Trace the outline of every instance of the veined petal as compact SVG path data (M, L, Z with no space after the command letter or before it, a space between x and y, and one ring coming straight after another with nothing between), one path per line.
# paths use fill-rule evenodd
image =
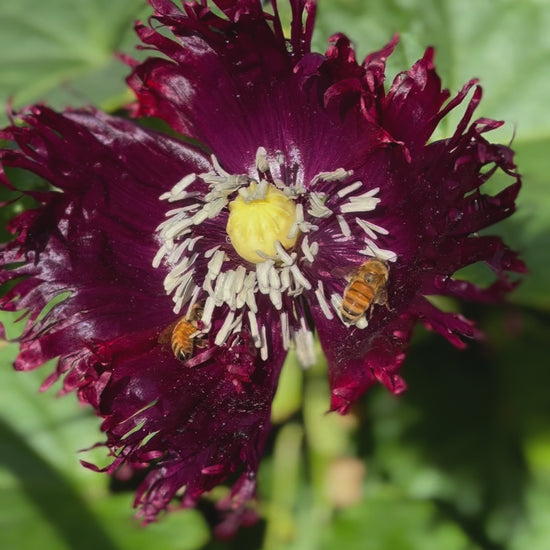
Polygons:
M138 491L135 505L140 507L140 514L146 522L154 520L159 512L165 509L176 493L185 487L184 506L192 506L202 494L225 480L230 474L241 473L254 485L256 472L270 426L271 405L284 355L282 348L266 362L257 362L246 345L227 350L220 347L211 358L197 368L182 366L165 347L158 345L158 335L153 332L130 335L102 345L95 351L102 363L109 366L111 374L102 394L98 410L105 419L102 427L108 436L107 444L117 457L108 471L115 471L121 460L139 466L155 460L155 468L150 471ZM248 372L242 376L247 364Z
M158 192L171 186L187 171L204 169L209 164L199 151L167 137L142 129L129 122L92 111L74 111L60 115L44 107L35 107L23 115L24 126L9 128L6 132L21 148L2 151L0 159L4 168L22 168L35 172L57 188L40 194L28 192L43 204L37 209L23 213L10 224L17 238L7 245L2 252L2 281L18 281L2 300L3 309L29 311L29 322L21 340L21 352L16 362L17 368L25 370L35 368L51 358L60 357L59 372L72 368L68 358L81 354L95 342L152 326L164 326L173 320L170 306L161 290L162 273L152 268L151 262L158 249L153 233L163 212L158 200ZM62 294L69 296L38 321L39 314L50 301Z

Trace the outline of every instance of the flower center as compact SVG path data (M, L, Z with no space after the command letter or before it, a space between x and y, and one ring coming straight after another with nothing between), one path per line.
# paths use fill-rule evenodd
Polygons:
M294 343L299 361L304 367L315 363L314 341L307 303L317 304L328 321L338 316L344 325L360 329L368 326L367 314L349 324L342 315L344 298L342 277L330 276L329 271L354 262L356 270L369 261L395 262L397 254L379 247L379 237L388 235L388 231L369 219L381 199L377 196L380 188L369 188L360 180L349 180L354 172L342 168L318 173L306 181L299 155L292 151L288 153L289 162L280 151L269 155L262 146L256 152L255 169L239 174L226 172L213 155L212 168L208 173L186 175L159 198L175 205L166 214L166 218L156 229L160 245L152 266L169 268L164 283L166 294L172 296L176 316L184 310L186 322L193 324L197 303L201 310L199 339L210 333L209 342L217 346L235 346L244 342L242 334L246 333L264 361L268 360L273 336L273 322L279 323L283 348L288 349ZM329 246L321 253L322 242ZM361 304L367 299L363 291ZM381 294L376 303L383 302Z
M296 243L298 236L298 231L290 232L295 220L296 209L295 202L274 186L265 181L258 183L252 181L247 189L241 189L238 196L228 204L230 212L226 229L235 250L243 259L255 264L261 263L270 258L277 259L276 245L278 241L287 250L292 248Z

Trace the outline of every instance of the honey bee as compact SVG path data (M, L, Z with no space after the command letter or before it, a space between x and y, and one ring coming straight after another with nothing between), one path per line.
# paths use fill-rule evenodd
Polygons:
M376 258L372 258L363 263L360 267L353 271L344 292L341 308L341 315L345 322L351 324L355 324L369 309L374 304L387 305L387 295L386 284L388 280L389 269L386 263Z
M161 336L162 341L165 342L168 338L170 343L174 356L182 362L188 361L192 357L195 347L202 347L203 343L201 339L196 337L201 333L198 324L203 309L198 306L194 306L187 320L184 316L174 324L169 326Z

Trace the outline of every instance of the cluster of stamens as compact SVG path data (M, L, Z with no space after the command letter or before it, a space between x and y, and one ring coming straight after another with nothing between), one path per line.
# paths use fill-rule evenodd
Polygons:
M334 216L343 238L350 238L352 231L349 225L355 223L365 234L365 248L358 253L386 261L394 261L396 257L392 251L380 249L374 241L388 231L359 217L362 213L374 210L379 201L377 188L358 195L354 193L364 187L360 180L337 190L339 205L336 212L327 205L328 196L321 183L342 182L351 177L353 172L340 168L331 172L319 173L305 186L298 171L289 169L283 155L278 152L270 163L264 148L258 148L254 176L229 174L212 158L213 169L209 174L189 174L159 198L179 205L166 213L167 219L157 228L161 245L152 265L158 268L163 260L170 268L164 282L165 292L173 296L175 315L185 310L188 316L198 301L202 304L201 331L208 334L217 318L214 344L220 346L235 340L229 338L247 328L252 341L264 360L268 357L267 327L258 311L257 296L267 296L279 318L283 345L287 350L293 341L299 358L306 367L315 362L312 331L307 321L303 301L296 298L311 290L326 318L333 319L335 314L344 322L340 313L342 296L335 291L327 298L322 280L314 276L315 269L311 269L319 252L319 245L314 236L322 219ZM200 242L205 234L197 229L210 220L225 224L226 239L209 248ZM359 329L368 325L365 318L355 324ZM207 193L197 190L201 183L209 188Z

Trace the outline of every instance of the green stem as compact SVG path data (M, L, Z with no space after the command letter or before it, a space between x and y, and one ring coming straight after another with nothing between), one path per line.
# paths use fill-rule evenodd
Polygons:
M267 524L263 547L263 550L277 550L294 538L295 532L294 511L298 493L303 435L303 428L299 424L291 423L282 427L278 435L275 446L273 456L272 497L267 506L266 515Z

